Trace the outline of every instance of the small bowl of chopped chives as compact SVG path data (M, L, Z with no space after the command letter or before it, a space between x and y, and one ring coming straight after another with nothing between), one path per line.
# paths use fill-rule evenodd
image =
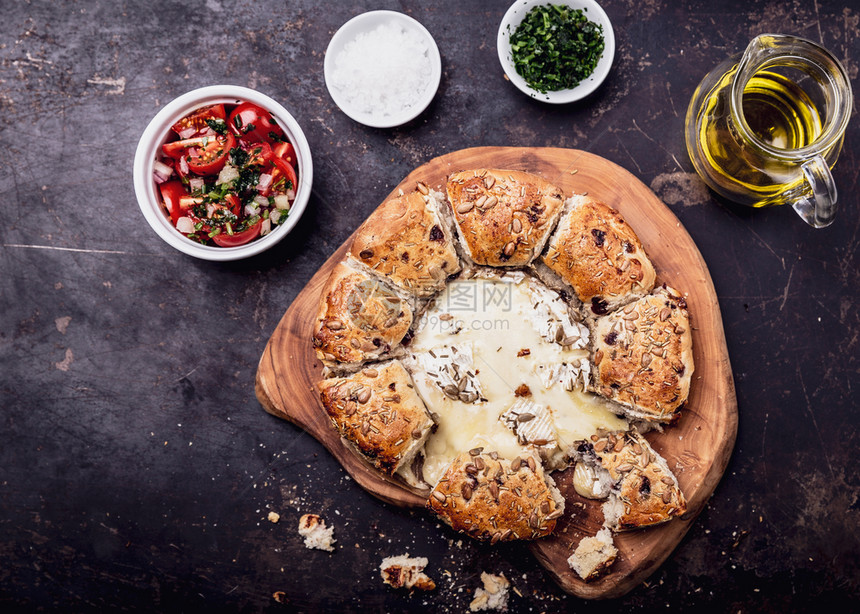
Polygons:
M548 103L561 104L577 101L589 95L599 87L609 73L614 58L615 42L611 22L601 7L592 0L517 0L507 11L499 28L497 46L500 61L507 77L516 87L534 99Z

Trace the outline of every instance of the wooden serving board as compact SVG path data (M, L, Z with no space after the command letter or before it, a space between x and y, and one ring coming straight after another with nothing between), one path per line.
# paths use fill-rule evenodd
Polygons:
M523 170L538 174L562 188L567 195L586 192L620 211L641 239L656 268L658 284L665 282L685 294L691 319L695 367L689 400L676 426L646 436L655 449L666 458L689 502L686 516L654 528L619 534L614 541L620 552L610 574L588 585L569 569L567 559L582 537L596 534L603 522L600 503L580 498L573 489L571 468L553 476L569 504L553 535L529 544L531 551L566 592L588 599L619 597L629 591L657 569L678 544L710 496L724 472L734 445L737 427L737 403L718 302L709 272L694 242L671 211L648 188L628 171L605 159L580 150L543 148L480 147L453 152L432 160L411 172L391 193L412 191L418 180L442 192L447 175L460 170L484 167ZM323 265L289 307L272 336L260 360L256 381L256 395L267 412L295 423L319 440L361 486L382 500L401 506L424 506L427 494L380 475L341 440L320 404L313 387L320 378L322 365L315 357L310 340L321 289L333 267L345 257L352 236Z

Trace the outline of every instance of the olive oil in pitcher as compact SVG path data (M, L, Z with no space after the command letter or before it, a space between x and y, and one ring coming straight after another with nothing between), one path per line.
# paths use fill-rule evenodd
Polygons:
M743 55L728 59L709 73L695 91L686 116L685 133L688 152L697 172L713 190L731 200L755 207L790 203L808 223L820 227L830 222L835 209L836 191L829 171L838 156L851 108L851 91L843 67L824 50L806 40L782 35L761 35L752 41Z
M812 144L822 132L822 125L819 111L805 90L787 77L772 71L761 71L750 80L743 93L742 112L749 128L758 139L767 144L778 149L798 149Z

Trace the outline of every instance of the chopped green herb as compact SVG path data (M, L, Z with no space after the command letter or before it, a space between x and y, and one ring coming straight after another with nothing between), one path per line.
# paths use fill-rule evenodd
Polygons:
M217 133L222 135L226 135L228 129L226 124L224 120L219 118L213 119L208 117L205 121L208 126Z
M235 147L230 150L230 161L233 166L240 168L244 166L247 163L249 155L242 149L238 147Z
M516 70L530 87L542 93L575 87L581 81L593 73L605 47L602 26L588 20L581 9L572 10L565 6L548 4L532 8L510 37L513 61Z
M269 131L268 135L270 139L276 142L288 142L284 138L273 131ZM274 117L273 120L274 122Z

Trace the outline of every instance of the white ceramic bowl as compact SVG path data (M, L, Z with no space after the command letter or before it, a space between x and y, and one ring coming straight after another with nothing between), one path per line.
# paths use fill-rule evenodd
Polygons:
M389 128L404 124L415 118L426 109L436 94L441 78L441 58L435 41L427 29L416 20L402 13L386 10L377 10L361 14L346 22L333 36L325 52L324 71L326 85L333 100L348 117L364 125L379 128ZM335 60L345 46L360 34L370 32L385 23L391 23L401 26L405 31L418 33L427 42L430 71L426 76L426 81L422 95L416 104L396 114L384 115L380 112L367 112L362 109L334 84Z
M596 90L609 74L615 53L615 42L613 29L609 18L600 6L593 0L517 0L508 10L504 16L500 25L497 38L497 49L501 64L510 81L519 89L534 99L553 104L562 104L577 101L587 96ZM510 38L529 11L537 5L559 4L568 6L572 9L581 9L588 20L602 26L604 41L604 51L593 73L582 81L574 88L542 93L528 86L526 82L516 71L512 58Z
M264 251L282 240L294 228L305 209L310 198L313 176L313 169L309 145L303 131L290 113L281 105L266 95L248 88L230 85L216 85L197 89L180 96L169 103L152 119L140 139L136 152L133 167L134 186L139 206L148 223L163 240L176 249L191 256L212 261L232 261L252 256ZM221 103L235 104L241 101L249 101L269 111L284 131L287 138L293 145L296 153L296 169L299 184L296 188L296 196L286 221L275 227L271 233L241 246L227 248L202 245L185 237L175 228L162 204L158 187L153 177L154 160L161 155L161 147L169 139L171 127L174 123L194 110L204 106Z

